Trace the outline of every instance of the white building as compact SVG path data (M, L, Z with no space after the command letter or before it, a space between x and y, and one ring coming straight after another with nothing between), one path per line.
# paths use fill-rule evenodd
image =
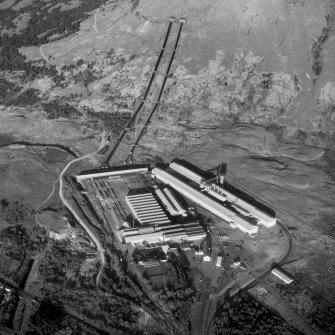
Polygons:
M193 171L176 162L173 162L169 164L169 167L174 170L188 178L199 184L201 184L204 179L204 178Z
M217 190L208 190L207 192L220 200L225 200L232 204L237 211L244 215L250 215L254 217L260 221L258 222L268 228L273 227L276 223L276 218L266 213L240 198L228 191L224 188L220 187L217 185L213 184L213 188Z
M137 228L125 229L121 232L123 236L126 243L131 243L134 245L137 243L141 243L145 241L149 243L153 243L173 241L193 241L201 239L207 236L198 222L193 222L185 225L181 224L169 225L162 225L154 227L141 227Z
M164 183L169 185L177 191L190 199L201 206L205 208L213 214L221 218L229 223L234 222L240 230L246 233L253 234L258 232L258 226L252 224L246 220L240 217L230 210L204 194L202 192L198 191L174 176L169 173L158 168L154 168L152 171L152 175Z
M82 180L96 178L108 177L118 175L120 175L138 173L143 173L148 172L148 167L143 165L137 164L132 165L116 167L108 169L100 169L85 171L81 173L75 177L77 182L81 182Z
M277 268L273 268L275 269L272 269L272 274L273 274L287 284L289 284L293 282L293 278L288 275L289 274L284 273L281 269Z
M181 206L179 202L172 193L169 189L165 188L164 191L167 196L169 201L173 204L179 214L185 217L187 216L187 213L185 209Z
M222 258L223 257L219 256L218 255L216 263L216 267L221 267L222 262Z
M157 243L162 242L164 241L163 234L162 232L156 232L152 233L137 235L126 236L124 237L125 243L130 243L134 245L138 243L142 243L145 241L147 241L149 243Z
M170 191L166 188L164 190L158 189L157 188L156 193L159 198L168 211L172 216L179 216L177 215L187 216L186 210L182 208L178 201L175 198Z

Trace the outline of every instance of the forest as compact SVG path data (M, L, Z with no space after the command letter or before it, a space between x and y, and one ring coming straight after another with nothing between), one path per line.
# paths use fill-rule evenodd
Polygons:
M0 233L0 241L1 245L0 256L0 266L2 270L2 275L11 280L18 285L20 285L26 276L26 271L28 261L35 255L42 251L46 242L44 231L40 228L36 228L33 233L29 231L21 224L17 224L3 229Z
M295 308L297 313L309 323L310 323L317 333L321 335L332 335L335 331L335 326L334 322L335 318L335 306L329 302L327 300L310 288L312 285L311 277L309 273L303 271L299 271L294 274L295 281L290 285L286 285L279 283L276 284L275 288L282 297ZM319 259L320 264L314 264L320 268L324 267Z
M54 100L47 103L42 103L43 109L46 114L47 119L72 118L70 119L77 118L80 114L76 108L72 106L67 103L59 103L58 101Z
M121 335L154 334L156 333L146 332L139 327L138 320L140 313L139 307L149 310L152 306L152 302L145 297L138 286L127 274L127 266L120 261L119 251L111 245L107 254L107 263L100 280L98 288L96 284L96 278L99 268L98 264L89 272L82 270L88 258L88 254L73 249L69 240L54 241L51 249L47 252L39 269L39 273L43 281L42 296L47 297L51 295L55 301L62 302L60 310L63 309L67 312L74 313L80 316L84 321L103 332ZM36 328L41 316L37 310L30 322L32 328ZM46 315L45 321L47 325L51 322Z
M79 6L65 11L61 11L61 7L55 7L51 12L48 7L61 3L57 0L45 1L34 0L31 6L23 7L19 10L7 9L0 10L0 22L7 22L7 25L20 14L28 13L31 16L27 26L20 34L6 34L0 35L0 43L3 47L0 53L0 70L23 70L23 64L25 57L18 52L19 48L25 46L39 45L47 43L52 35L59 34L61 39L79 30L81 22L89 17L88 13L104 4L108 0L97 0L93 1L87 0L81 0ZM63 0L62 3L68 3L70 0Z
M167 276L167 284L159 292L158 299L165 305L167 309L171 311L180 328L184 333L188 333L191 329L190 318L191 309L195 298L195 290L192 282L189 276L189 269L175 258L167 262L168 275Z
M225 334L223 335L243 334L248 335L252 334L259 335L287 335L300 334L297 330L293 329L279 316L275 314L261 305L251 297L247 293L234 297L224 303L218 310L217 315L214 321L214 334L218 335Z

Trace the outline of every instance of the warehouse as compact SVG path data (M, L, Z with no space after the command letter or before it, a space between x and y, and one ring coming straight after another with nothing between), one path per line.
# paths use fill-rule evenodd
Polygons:
M215 184L212 184L212 190L207 190L208 193L214 196L220 200L226 200L234 205L234 207L244 215L249 214L253 216L259 220L259 223L263 225L268 228L273 227L276 223L276 218L270 215L255 207L251 204L238 197L227 190Z
M162 225L154 227L150 227L137 228L125 229L121 232L124 238L125 243L131 243L134 245L138 243L143 243L145 240L149 243L167 242L172 240L177 241L184 241L182 240L194 241L205 238L206 234L199 223L200 222L193 222L186 225L184 229L184 224L166 225Z
M96 178L108 177L118 175L126 174L139 173L143 173L148 172L148 166L143 164L135 164L131 165L127 165L111 167L109 168L95 169L83 171L80 173L75 177L77 182L81 182L82 180Z
M195 233L187 233L187 240L190 241L194 241L198 240L203 239L206 237L206 233L203 231Z
M125 243L129 243L133 244L142 243L145 241L146 241L149 243L159 243L164 241L163 238L163 234L160 232L155 232L153 233L152 233L137 235L126 236L124 237Z
M154 197L152 193L145 193L143 194L127 196L125 198L127 203L136 219L142 224L165 224L170 223L170 221L157 201Z
M272 269L272 274L273 274L287 284L289 284L293 282L293 278L284 272L279 268L276 268Z
M258 226L252 224L235 213L207 196L188 185L169 173L159 168L154 168L152 171L152 175L164 183L169 185L182 194L220 218L224 219L227 223L234 222L240 230L246 233L253 234L258 232Z
M162 190L160 189L156 189L156 193L158 197L169 213L173 216L179 216L177 215L187 216L186 212L172 194L167 188L166 188Z
M182 165L175 162L174 162L170 164L169 167L174 170L188 178L197 183L200 184L203 182L204 178L198 174Z
M179 214L185 217L187 216L186 210L182 207L178 201L169 189L165 188L164 191L168 199L174 206Z

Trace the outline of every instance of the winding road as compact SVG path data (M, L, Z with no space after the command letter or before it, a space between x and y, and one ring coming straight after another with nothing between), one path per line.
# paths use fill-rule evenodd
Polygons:
M105 251L97 237L93 233L86 224L79 216L68 201L64 196L63 191L63 177L68 168L72 165L77 162L85 159L97 154L101 150L101 146L97 151L75 159L68 163L62 171L58 179L59 181L59 197L62 202L67 209L71 212L74 217L87 233L90 237L96 246L98 256L100 260L101 266L98 274L96 279L96 283L98 286L99 280L106 262L104 253ZM104 143L102 146L103 147Z

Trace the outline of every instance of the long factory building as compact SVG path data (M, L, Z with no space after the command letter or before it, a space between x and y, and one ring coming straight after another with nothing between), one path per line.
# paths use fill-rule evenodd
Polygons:
M199 184L201 184L204 180L204 178L190 169L176 162L173 162L169 164L169 167L180 174L181 174Z
M189 241L193 241L205 238L206 234L202 227L200 226L199 222L191 222L191 223L163 225L157 226L151 226L135 228L125 229L121 232L124 238L125 243L130 243L134 245L146 241L149 243L159 243L173 241L181 241L185 240Z
M178 201L173 195L169 189L165 188L163 189L156 189L156 193L158 197L167 210L172 216L176 216L181 215L185 217L187 216L186 210L182 208L182 207Z
M252 224L246 220L216 201L207 196L201 192L195 189L171 174L159 168L153 168L152 171L153 176L162 182L169 185L177 191L201 206L205 208L215 215L230 223L234 223L240 230L246 233L253 234L258 232L258 226Z
M143 194L133 195L125 197L127 203L135 217L142 225L146 225L150 224L154 225L169 224L170 221L160 205L155 198L152 193L145 193Z
M148 172L148 166L143 164L134 164L130 165L125 165L99 169L95 169L83 171L80 173L75 177L77 182L81 182L83 180L87 179L100 178L113 176L118 175L126 174L139 173L143 173Z
M254 217L260 221L258 222L268 228L274 226L276 223L276 217L272 216L257 208L251 204L233 194L224 188L217 185L213 183L212 187L206 186L205 191L214 197L221 201L227 201L234 206L234 208L238 211L243 215L250 215ZM202 186L206 180L201 176L195 172L185 167L180 164L174 162L169 165L171 169L177 172Z
M212 184L212 189L207 188L206 191L211 195L222 201L227 201L232 204L235 209L240 212L244 215L250 215L254 217L260 221L258 222L268 228L273 227L276 223L276 217L270 215L257 208L251 204L233 194L224 188L217 186L219 185Z

